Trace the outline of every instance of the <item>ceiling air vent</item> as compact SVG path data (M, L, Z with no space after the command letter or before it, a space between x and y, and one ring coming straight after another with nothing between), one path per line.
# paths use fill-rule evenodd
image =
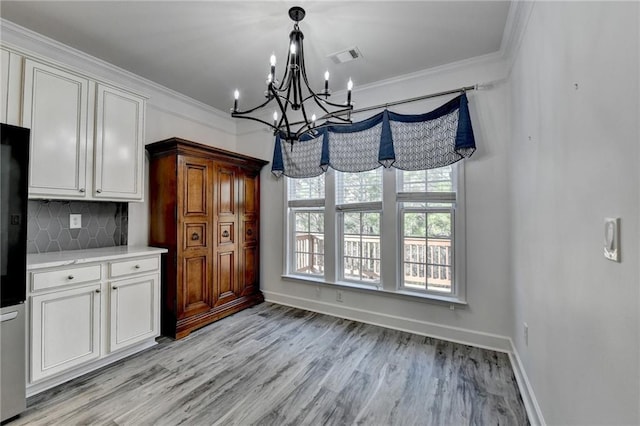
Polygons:
M345 50L329 55L329 57L335 64L339 64L347 62L352 61L361 57L362 55L358 48L354 46Z

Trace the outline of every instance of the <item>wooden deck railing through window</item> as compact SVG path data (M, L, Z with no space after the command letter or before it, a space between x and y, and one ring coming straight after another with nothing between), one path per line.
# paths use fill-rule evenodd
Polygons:
M403 250L404 268L404 280L405 286L425 289L428 282L429 289L445 291L450 291L452 279L452 248L450 239L430 239L405 237ZM378 236L362 236L362 244L359 236L346 236L343 250L345 258L345 276L360 276L360 249L362 249L362 279L376 281L380 279L380 241ZM324 270L324 234L299 234L296 238L296 271L300 273L322 274Z

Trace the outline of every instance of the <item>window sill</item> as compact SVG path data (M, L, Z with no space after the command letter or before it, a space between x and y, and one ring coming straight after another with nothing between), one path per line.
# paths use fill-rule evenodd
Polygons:
M466 307L468 304L466 300L451 296L440 295L421 293L404 290L391 291L376 287L372 285L361 284L349 282L330 282L323 279L324 278L309 277L297 275L282 275L281 278L288 281L298 282L313 285L321 285L352 289L358 291L388 295L393 297L434 303L448 305L452 308L455 307Z

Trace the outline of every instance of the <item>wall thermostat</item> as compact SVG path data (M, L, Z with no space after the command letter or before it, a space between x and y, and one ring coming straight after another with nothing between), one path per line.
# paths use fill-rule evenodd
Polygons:
M604 254L605 258L616 262L620 262L619 233L620 218L605 218L604 225Z

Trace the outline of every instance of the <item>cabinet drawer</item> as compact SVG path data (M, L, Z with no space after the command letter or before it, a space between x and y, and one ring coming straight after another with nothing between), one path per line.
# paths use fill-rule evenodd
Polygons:
M134 274L149 272L154 272L159 270L159 257L155 257L113 262L109 262L109 275L111 278Z
M44 272L32 272L32 290L35 291L47 289L65 285L68 285L101 280L101 265L93 265L84 267L61 269L52 270Z

